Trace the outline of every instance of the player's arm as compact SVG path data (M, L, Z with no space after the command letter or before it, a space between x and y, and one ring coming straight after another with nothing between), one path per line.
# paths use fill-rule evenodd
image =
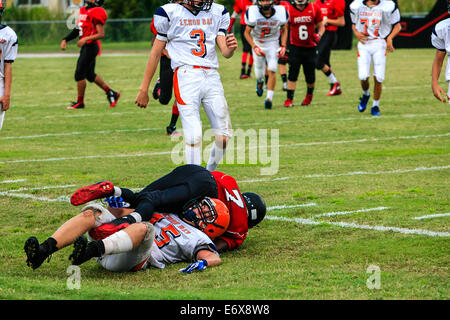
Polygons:
M387 46L387 50L391 52L394 52L393 40L398 34L401 30L401 26L400 23L398 23L394 25L392 31L386 39Z
M138 94L135 101L135 104L142 108L146 108L149 100L148 92L150 84L160 60L161 55L166 46L166 42L156 38L153 44L148 60L144 74L144 77L141 84Z
M218 35L216 38L216 42L220 51L225 58L231 58L233 55L238 46L237 41L234 35L235 34L230 33L225 36L223 35Z
M10 62L6 62L5 60L4 67L4 86L5 86L4 90L4 94L0 99L1 107L1 111L5 111L9 109L10 103L11 88L12 82L12 63Z
M95 25L97 33L93 35L80 39L77 44L79 48L80 47L81 47L89 41L93 41L103 39L105 35L104 26L104 25L99 23Z
M336 26L341 27L345 26L345 18L344 16L340 16L335 19L326 19L325 21L325 25L332 25Z
M358 40L360 42L364 44L367 42L368 38L368 37L361 32L358 31L355 24L352 24L352 29L355 36Z
M220 256L216 253L212 251L206 249L202 249L197 252L196 257L196 261L192 263L188 266L185 268L179 270L180 272L187 273L191 273L195 271L202 271L206 269L207 267L211 267L220 265L222 262Z
M62 39L60 46L61 50L66 50L67 46L67 42L68 42L78 37L79 35L79 30L78 28L74 28L66 37Z
M215 244L218 251L220 252L224 252L228 250L229 249L229 245L228 244L225 240L219 238L215 238L217 239L214 239L214 244Z
M433 93L436 98L437 99L443 102L447 102L447 99L445 98L447 95L443 89L439 86L439 79L444 60L446 55L446 51L440 50L436 50L436 52L432 67L432 89Z

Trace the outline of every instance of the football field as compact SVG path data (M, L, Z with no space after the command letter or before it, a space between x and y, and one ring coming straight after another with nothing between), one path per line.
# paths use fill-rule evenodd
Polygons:
M64 222L78 213L80 208L71 206L68 197L79 187L107 179L117 185L137 190L172 170L181 159L182 140L165 136L165 129L170 119L172 102L166 107L151 99L148 108L142 110L133 104L142 79L148 51L112 51L105 45L103 55L97 59L96 70L121 97L117 106L110 109L104 93L93 84L88 84L84 110L65 110L76 97L76 88L73 76L77 55L63 57L43 55L19 56L13 66L14 79L10 109L6 114L0 140L0 299L217 299L221 300L382 299L450 299L450 207L449 202L450 136L449 105L436 101L431 92L431 68L435 49L398 49L388 56L387 72L380 104L381 117L370 116L370 106L363 114L356 111L361 91L356 68L356 50L333 51L332 61L335 72L342 85L343 95L328 98L328 81L322 73L316 72L316 88L312 105L300 107L306 88L302 72L298 82L293 109L282 108L286 96L278 74L273 110L264 110L264 97L256 97L254 78L239 81L241 49L230 60L220 59L220 71L236 135L219 170L236 178L242 192L256 192L265 198L268 209L266 219L249 231L247 239L239 250L222 254L223 265L185 276L178 271L185 263L134 273L112 273L104 270L93 260L81 265L78 287L72 287L73 276L68 259L71 247L59 251L34 271L27 267L23 244L31 234L43 242ZM205 150L211 143L208 120L202 110ZM441 84L446 91L446 84L442 75Z

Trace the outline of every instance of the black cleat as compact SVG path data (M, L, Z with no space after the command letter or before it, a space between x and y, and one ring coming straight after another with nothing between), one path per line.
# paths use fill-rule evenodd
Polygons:
M69 261L71 261L72 265L80 265L90 259L86 259L86 252L88 241L85 236L79 236L76 240L73 245L74 248L72 253L69 257Z
M120 97L120 93L113 90L109 90L106 94L107 95L107 99L110 104L111 109L112 108L115 107Z
M37 268L44 262L47 257L49 257L48 252L44 247L39 245L39 241L36 237L32 236L27 239L24 246L24 250L27 256L27 262L26 260L27 265L33 269L33 270Z
M152 95L155 100L158 100L159 99L160 91L161 91L160 86L160 79L158 78L156 82L155 86L152 92Z

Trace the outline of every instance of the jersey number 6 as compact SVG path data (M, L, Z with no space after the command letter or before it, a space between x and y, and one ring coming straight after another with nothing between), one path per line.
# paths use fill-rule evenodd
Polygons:
M196 49L192 49L191 52L194 55L198 57L204 58L206 56L207 52L205 44L206 39L204 31L200 29L195 29L191 31L190 35L191 39L198 39L197 44L198 48Z

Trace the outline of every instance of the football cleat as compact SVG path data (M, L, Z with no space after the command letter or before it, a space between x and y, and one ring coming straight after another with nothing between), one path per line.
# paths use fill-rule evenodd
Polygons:
M79 236L73 244L74 249L72 253L69 257L69 261L73 264L71 265L80 265L86 261L89 260L86 256L86 250L88 242L88 241L85 236Z
M115 107L120 97L120 93L112 90L109 90L106 95L107 95L107 99L110 103L110 107L112 108Z
M337 82L333 84L332 83L330 91L328 92L327 96L331 96L338 95L342 94L342 91L340 87L340 83L338 82Z
M373 106L371 109L371 114L375 116L379 116L380 114L380 110L378 106Z
M84 103L73 102L72 101L71 106L67 107L66 109L70 110L73 109L84 109L85 107Z
M360 98L360 102L358 106L358 111L360 112L364 112L367 106L368 100L369 102L370 95L365 95L363 94Z
M256 92L259 97L261 97L263 94L264 89L263 88L264 84L264 80L257 80L256 88Z
M176 127L174 126L167 126L166 129L166 135L170 136L174 136L177 137L182 135L177 131L176 132Z
M313 97L313 95L311 94L307 94L301 105L304 106L310 105L312 101Z
M283 106L287 108L290 108L294 106L293 104L293 100L289 99L285 99L287 100L285 101Z
M40 246L39 243L38 239L36 237L32 236L27 239L24 246L24 250L27 256L27 261L26 259L27 266L31 267L33 270L39 267L45 260L49 255L48 256L48 251L45 250L44 246Z
M241 74L240 77L240 79L248 79L249 77L249 75L245 74Z
M264 105L265 105L265 109L272 109L272 101L270 99L266 99Z
M89 235L94 239L97 240L101 240L127 227L130 225L130 221L121 217L123 218L118 218L108 223L103 224L98 227L94 228L89 231Z
M160 79L158 78L156 82L155 86L152 92L152 95L155 100L158 100L159 99L160 91L161 90L160 87Z
M80 188L71 195L70 201L72 205L76 206L101 198L106 197L114 192L114 188L113 184L109 181L103 181L92 185Z

